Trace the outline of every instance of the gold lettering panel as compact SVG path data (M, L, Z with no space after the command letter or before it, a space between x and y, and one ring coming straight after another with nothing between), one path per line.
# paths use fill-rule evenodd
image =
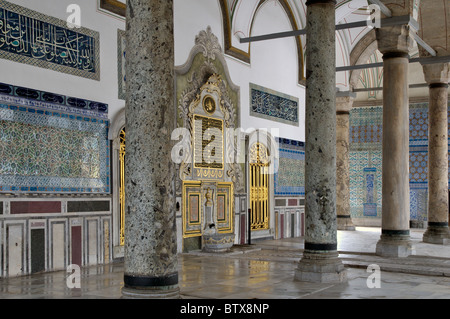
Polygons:
M196 168L194 172L194 176L198 179L207 180L223 180L224 174L224 170L216 169L200 168Z
M224 169L224 161L223 124L223 120L198 115L194 115L194 147L193 151L194 155L194 168Z

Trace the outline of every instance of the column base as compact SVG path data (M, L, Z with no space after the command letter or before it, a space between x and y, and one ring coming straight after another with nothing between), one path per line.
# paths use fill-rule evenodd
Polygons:
M448 226L446 227L440 227L430 226L429 224L426 231L423 236L423 242L432 244L445 245L450 245L450 232Z
M411 255L415 255L415 249L413 246L409 235L397 235L399 236L391 235L381 235L380 239L376 246L376 253L378 256L387 257L405 258Z
M354 231L356 229L352 221L351 216L343 215L338 215L337 218L337 230Z
M347 270L342 262L338 257L338 252L318 253L314 253L304 252L302 259L299 262L298 267L295 272L295 281L322 283L340 283L347 282Z
M162 287L145 289L141 289L122 287L122 299L180 299L180 291L178 286L170 286L166 287Z

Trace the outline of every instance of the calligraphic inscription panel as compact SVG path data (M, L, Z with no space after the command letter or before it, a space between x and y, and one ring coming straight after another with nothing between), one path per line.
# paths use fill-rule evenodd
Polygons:
M110 193L109 156L109 145L107 137L109 122L106 120L47 110L32 107L0 104L0 156L2 160L0 164L0 192L65 193Z
M223 169L224 165L223 160L223 120L196 115L194 117L194 167L197 168Z
M100 80L99 59L99 33L82 27L69 29L66 22L5 1L0 1L0 58L11 60L74 75L96 80Z
M250 83L250 115L253 116L286 124L297 126L299 125L299 98L291 96L260 86Z

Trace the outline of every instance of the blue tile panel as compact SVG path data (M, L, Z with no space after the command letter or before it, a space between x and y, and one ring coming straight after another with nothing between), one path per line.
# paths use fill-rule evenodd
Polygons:
M11 103L25 106L40 107L57 111L74 113L85 116L96 117L106 119L108 118L108 105L104 103L73 97L22 87L4 83L0 83L0 102L7 103Z
M281 138L277 138L279 149L279 157L276 161L276 171L274 175L274 192L275 196L305 196L305 153L304 142Z
M250 115L270 120L292 125L297 126L299 125L299 99L267 88L250 83Z
M0 94L0 159L0 192L7 193L15 192L38 193L110 193L110 150L108 138L109 120L95 115L105 115L106 113L59 104L54 104L37 99L43 96L42 92L28 89L29 94L33 99ZM15 103L4 102L2 97L15 99ZM56 95L56 100L60 101L59 96L67 102L67 97ZM77 99L78 102L87 100Z
M381 200L382 154L381 150L382 136L382 108L378 107L370 108L355 108L351 111L350 118L350 150L349 154L350 166L350 196L351 216L357 218L373 218L381 216Z
M5 1L0 1L0 58L33 65L91 79L100 80L99 62L99 33L85 28L69 28L66 21L60 20Z
M350 191L351 215L356 218L367 217L381 217L382 154L382 107L373 107L369 108L356 108L351 111L350 118ZM427 220L428 163L428 103L410 104L410 124L409 128L410 134L409 156L410 160L410 203L411 219L420 221ZM373 189L367 177L370 170L374 170ZM369 191L377 196L373 203L369 203L368 197ZM375 215L374 203L378 214ZM449 104L449 116L450 114L450 102ZM449 181L450 179L450 168L449 170Z

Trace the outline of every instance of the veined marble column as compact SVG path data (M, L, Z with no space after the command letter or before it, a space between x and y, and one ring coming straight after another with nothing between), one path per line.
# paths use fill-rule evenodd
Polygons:
M174 165L171 159L171 135L174 125L175 112L174 107L174 72L173 0L127 0L127 59L126 63L127 81L126 119L127 146L125 162L126 182L125 250L124 257L124 286L122 293L124 298L179 298L174 187Z
M381 256L406 257L413 253L413 248L410 239L410 200L409 177L409 97L408 93L409 87L408 79L409 59L409 49L412 42L409 35L409 30L407 26L396 26L376 29L379 50L383 55L383 112L382 167L382 232L381 237L376 247L376 253Z
M338 258L337 245L336 194L336 113L335 100L336 96L335 79L335 7L336 1L324 0L307 0L307 22L306 107L305 186L305 249L295 274L295 279L300 281L319 282L341 282L346 281L347 277L342 261Z
M428 226L426 231L423 236L423 241L427 243L438 244L450 244L448 221L448 133L448 84L450 76L450 63L441 64L423 65L424 72L426 81L429 85L429 108L428 115L429 123L428 127L429 131L428 148Z
M354 231L355 227L352 221L350 211L350 187L349 164L349 150L350 146L349 131L350 126L349 121L349 116L356 94L352 92L336 92L336 106L337 126L336 130L337 136L336 162L337 180L336 196L337 200L336 208L337 212L337 230L347 230Z

